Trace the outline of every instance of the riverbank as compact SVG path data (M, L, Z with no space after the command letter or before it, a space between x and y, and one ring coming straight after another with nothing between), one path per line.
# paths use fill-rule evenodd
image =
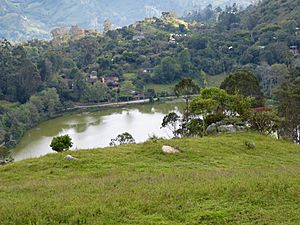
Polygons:
M299 196L300 180L300 147L290 143L251 133L221 135L213 137L153 141L135 145L127 145L114 148L109 148L51 154L39 159L31 159L5 166L0 168L0 216L2 224L148 224L284 224L288 225L297 224L300 219ZM166 155L162 153L161 149L164 144L176 147L181 153L174 155ZM257 149L248 150L244 145L244 141L254 141ZM70 154L79 159L78 161L65 161L64 156Z
M11 149L15 148L16 145L20 143L20 141L29 130L33 129L38 126L38 125L47 121L55 119L66 115L70 115L78 113L95 111L121 107L130 106L140 105L145 104L150 104L149 100L141 100L137 101L122 102L90 104L84 105L76 103L75 104L74 106L67 108L61 110L53 114L49 115L37 116L38 120L34 120L34 123L30 125L29 124L25 124L22 126L18 126L23 129L14 131L14 133L20 134L11 141L10 139L9 145L7 141L0 144ZM159 100L159 103L163 102L167 102L171 101L175 99L174 97L169 97L167 98L163 98ZM22 113L21 112L19 116L21 117ZM9 133L12 130L8 130Z

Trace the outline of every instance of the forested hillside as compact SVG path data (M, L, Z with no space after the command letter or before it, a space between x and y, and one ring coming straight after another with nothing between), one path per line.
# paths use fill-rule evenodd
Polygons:
M138 20L142 20L146 17L159 16L162 11L176 11L178 15L183 15L185 12L195 8L200 8L210 4L223 7L227 4L231 4L231 2L226 0L208 0L202 1L196 0L166 0L162 1L154 0L140 0L136 1L126 0L117 0L113 1L99 0L21 0L0 0L0 37L12 40L23 40L33 38L50 38L50 31L56 27L78 25L86 29L93 29L102 30L104 19L110 19L113 23L114 27L120 27L131 24ZM239 4L244 5L248 4L249 0L239 1Z
M299 118L298 86L300 70L299 50L300 46L300 28L298 0L291 0L286 4L279 1L264 1L257 6L242 10L235 4L218 12L218 22L214 23L188 22L180 19L172 13L165 13L160 17L152 17L125 27L113 30L107 23L107 29L104 34L85 30L78 27L72 27L71 30L59 29L55 31L52 42L35 40L13 45L6 41L1 42L0 61L0 99L4 101L1 105L0 136L0 142L10 147L15 145L27 129L36 125L39 121L50 118L77 103L91 103L125 101L134 99L158 97L174 95L173 88L175 83L186 77L192 78L199 86L204 87L209 86L211 80L220 80L214 83L217 87L229 74L239 70L246 70L253 73L258 80L261 90L265 97L275 100L280 100L281 115L286 118L286 125L290 127L290 134ZM292 111L286 111L284 107L291 103L295 106ZM276 17L270 12L276 12ZM283 91L278 94L278 88Z

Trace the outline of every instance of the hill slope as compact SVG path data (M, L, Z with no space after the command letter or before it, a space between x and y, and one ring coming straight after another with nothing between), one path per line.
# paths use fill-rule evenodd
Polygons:
M200 7L213 3L215 5L223 5L229 2L225 0L208 0L204 1L196 0L166 0L162 1L156 0L140 0L136 1L126 0L116 0L107 2L106 0L21 0L0 0L0 36L12 40L23 40L29 38L48 38L50 30L59 26L78 25L85 28L94 28L101 31L103 22L107 18L111 19L113 23L116 27L128 25L147 16L160 16L161 11L167 11L174 10L180 15L186 10L192 9L196 5ZM249 2L248 0L244 0L241 4L245 2Z
M257 135L245 133L200 139L172 140L164 140L136 145L130 145L114 148L72 152L80 161L69 162L63 159L63 155L71 153L49 155L40 159L36 159L20 162L0 168L0 216L2 224L283 224L298 224L300 217L300 211L299 207L300 199L300 171L299 167L300 159L300 150L299 146ZM164 155L160 150L163 143L178 147L182 152L177 155ZM247 150L243 143L247 140L252 140L256 142L257 148L253 150Z

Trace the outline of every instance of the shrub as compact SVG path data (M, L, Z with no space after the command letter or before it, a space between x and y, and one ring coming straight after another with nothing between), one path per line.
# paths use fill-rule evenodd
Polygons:
M73 145L71 137L68 135L63 135L65 136L61 136L55 137L53 138L51 143L50 146L54 151L58 152L62 152L66 150L69 150Z
M281 120L277 114L275 112L271 111L257 111L252 114L250 118L250 126L252 130L257 131L264 134L268 134L268 135L276 131L278 128L280 124Z
M132 135L127 132L124 133L119 135L114 139L111 139L110 146L115 146L127 144L131 144L135 143L135 140Z
M13 162L14 160L10 155L10 154L9 150L4 147L0 148L0 165L2 165Z

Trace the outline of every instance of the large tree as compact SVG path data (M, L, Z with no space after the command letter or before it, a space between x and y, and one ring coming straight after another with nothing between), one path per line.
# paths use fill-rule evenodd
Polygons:
M242 94L243 96L255 98L254 105L254 106L258 107L263 105L263 95L261 89L259 85L259 81L253 73L246 71L239 71L229 75L222 83L220 87L222 89L226 90L229 94L233 94L238 93Z
M188 78L184 78L176 85L174 91L177 97L178 97L182 96L185 100L186 104L186 108L184 118L187 122L190 114L189 105L189 101L192 95L199 94L200 88L199 86L194 83L192 79Z
M278 109L280 115L284 118L280 132L281 135L289 138L294 140L295 142L300 143L300 136L299 138L300 131L300 77L296 77L286 81L282 84L280 89L278 90L276 94L279 105Z

